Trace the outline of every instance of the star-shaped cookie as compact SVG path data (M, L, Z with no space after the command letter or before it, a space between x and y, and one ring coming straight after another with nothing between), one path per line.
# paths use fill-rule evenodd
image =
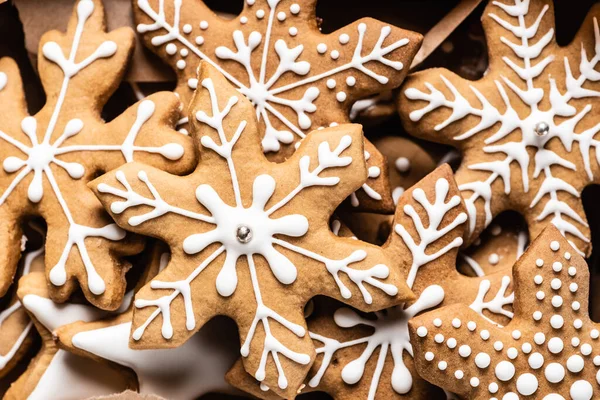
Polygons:
M12 282L20 255L21 221L25 216L42 216L48 225L48 238L46 242L46 272L50 285L50 294L55 301L64 302L79 284L89 302L103 309L119 308L125 289L125 273L129 266L121 256L140 252L140 243L125 240L125 232L112 222L86 184L101 173L133 160L141 160L174 173L185 173L195 161L190 139L172 129L179 117L179 101L171 93L159 93L132 106L112 122L106 123L100 118L100 111L123 77L135 38L127 27L105 34L104 13L100 0L78 0L76 4L66 33L48 32L42 38L38 67L48 100L35 116L28 116L18 68L13 60L6 58L0 60L0 158L0 246L3 250L0 256L0 294L5 293Z
M198 84L196 70L201 61L210 64L221 72L253 105L260 127L263 149L272 160L282 161L293 153L295 143L317 128L349 122L348 114L354 101L399 86L406 74L411 61L420 46L422 38L419 34L394 27L370 18L364 18L329 34L324 34L319 31L316 15L316 0L245 0L242 12L232 20L226 20L215 14L203 1L153 0L133 0L133 10L138 30L144 43L174 69L178 78L177 92L185 104L189 103ZM393 212L384 158L371 143L365 142L365 153L370 169L369 179L358 193L354 203L362 209Z
M463 160L456 176L469 212L469 242L475 240L492 219L502 211L511 209L519 211L526 218L532 239L546 226L553 223L582 254L589 255L591 250L590 233L580 198L581 192L587 184L599 182L600 172L597 155L600 108L595 106L600 92L600 5L593 6L572 44L561 48L555 41L553 0L500 0L488 2L482 19L489 50L489 69L483 78L477 81L468 81L444 69L431 69L416 73L405 83L399 109L405 128L413 135L458 147L463 153Z

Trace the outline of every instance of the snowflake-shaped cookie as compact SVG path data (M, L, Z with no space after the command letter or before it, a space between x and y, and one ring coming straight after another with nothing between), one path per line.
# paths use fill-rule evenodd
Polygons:
M581 192L587 184L598 181L600 174L597 155L598 109L594 104L599 94L600 31L598 21L600 6L593 7L573 43L566 47L559 47L554 38L554 16L552 0L502 0L490 2L484 12L483 23L489 48L490 66L485 77L475 82L465 80L446 70L432 69L415 74L406 84L400 105L400 112L405 126L411 134L458 147L465 154L456 179L465 198L470 219L469 232L472 241L503 210L516 209L526 217L532 238L552 222L582 254L590 254L590 233L580 199Z
M181 173L190 169L194 158L191 140L169 128L177 121L179 101L170 93L159 93L131 107L109 124L100 119L100 111L122 77L133 46L133 33L127 29L119 29L110 33L104 33L103 8L99 0L78 0L66 34L53 31L42 36L39 63L42 81L47 94L47 102L35 116L28 116L17 65L9 58L0 59L0 158L2 162L0 173L0 246L3 250L0 260L0 293L5 293L13 279L20 251L21 230L18 223L25 216L38 215L44 218L48 226L46 265L53 299L62 302L66 300L78 282L88 300L100 308L115 309L121 303L125 288L124 273L129 266L119 257L139 251L140 245L124 242L125 232L112 222L85 184L100 173L136 159L142 160L175 173Z
M415 360L419 373L428 380L465 398L480 399L507 399L530 398L587 400L600 394L599 373L600 351L598 326L590 320L588 313L589 272L585 261L574 250L555 227L551 226L544 230L514 267L514 318L505 328L492 324L464 306L450 306L416 317L409 325L417 356ZM457 345L450 347L446 344L451 340Z
M172 250L172 260L166 269L136 295L131 346L135 348L175 347L185 342L213 316L223 314L233 317L239 326L246 369L270 387L290 395L295 392L307 373L314 356L314 348L307 334L301 307L316 294L327 294L364 310L380 309L412 297L392 261L381 248L355 240L338 238L329 230L328 219L338 204L363 183L367 176L360 125L343 125L310 134L293 156L281 165L269 162L262 153L258 128L252 105L212 66L205 64L201 69L197 93L190 107L191 130L201 161L195 172L187 177L177 177L142 164L131 163L96 180L93 185L96 194L122 228L166 240Z
M354 101L399 85L405 77L409 65L420 45L421 36L369 18L363 19L330 34L322 34L319 30L315 14L316 0L245 0L243 12L233 20L225 20L215 14L202 1L180 0L133 0L133 8L138 30L147 46L156 53L176 71L178 78L177 90L184 103L188 104L197 85L196 70L202 60L217 69L244 95L252 102L261 127L263 149L272 160L283 161L294 151L293 144L305 137L309 131L349 121L348 114ZM366 142L365 152L370 168L369 180L352 203L365 209L394 211L387 183L385 160L371 143Z

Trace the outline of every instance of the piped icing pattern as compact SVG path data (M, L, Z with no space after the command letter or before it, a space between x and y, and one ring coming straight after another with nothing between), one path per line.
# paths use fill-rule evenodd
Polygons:
M215 16L204 3L185 0L142 0L133 3L138 32L144 37L147 46L158 53L178 74L179 84L177 90L187 104L198 85L196 70L201 61L211 65L224 75L238 90L252 102L263 131L262 145L265 152L277 153L305 137L307 133L320 127L349 121L348 112L354 100L397 86L401 83L405 73L405 65L414 55L416 48L417 36L374 20L362 20L329 35L320 34L313 23L316 2L303 0L272 0L244 1L244 9L238 17L228 22ZM374 174L369 177L369 189L360 195L378 203L382 195L376 182L381 174ZM376 150L370 143L366 150L373 155ZM352 204L358 207L358 198ZM284 159L283 152L277 159Z
M336 205L349 195L348 188L360 185L367 174L362 154L362 138L359 127L342 126L308 136L293 157L283 164L270 164L260 151L259 138L249 102L238 94L216 70L208 67L202 70L195 103L192 128L196 129L205 162L178 186L196 188L189 194L174 198L169 185L176 184L173 177L140 164L111 173L97 183L98 195L122 227L143 233L157 235L156 222L167 216L182 222L183 229L177 240L166 238L174 249L186 257L175 260L155 279L136 295L133 340L142 342L147 335L168 345L171 340L183 341L201 327L211 312L205 303L215 304L215 313L221 307L242 307L248 310L247 315L237 316L242 342L241 352L249 372L268 387L284 390L290 386L284 367L307 369L312 360L304 341L309 341L302 315L290 315L290 311L282 312L278 304L269 304L275 291L282 296L297 292L296 285L302 285L300 301L308 301L312 293L325 293L367 310L375 299L393 304L402 281L388 266L389 261L380 248L355 240L340 239L333 235L328 226L318 227L320 213L331 213ZM173 327L171 310L175 301L183 301L185 319L176 318L178 326ZM196 289L208 270L219 271L210 283L211 290ZM190 200L184 207L177 205L183 199ZM310 279L303 273L310 269ZM160 331L154 326L162 321ZM291 362L281 363L282 356ZM335 248L335 255L328 255Z
M155 114L157 106L152 99L141 101L112 123L104 125L93 109L81 109L80 99L74 100L73 96L87 95L91 104L107 93L92 93L95 88L100 92L110 92L104 85L91 85L82 81L102 72L106 65L116 65L114 76L107 77L107 82L117 81L124 68L120 63L125 63L132 44L130 37L124 46L112 40L92 41L90 37L118 38L124 43L121 32L107 34L98 29L104 13L101 4L90 0L79 0L76 5L70 30L64 36L54 32L45 37L55 37L57 41L45 39L41 48L40 64L61 77L60 81L51 81L46 73L42 77L45 88L51 94L56 93L36 116L25 116L20 123L20 131L12 131L0 126L0 148L2 159L0 171L0 207L9 208L8 213L30 212L42 215L49 223L49 231L57 237L65 236L54 244L61 245L63 249L54 250L47 255L49 280L59 292L71 277L79 279L89 300L102 307L108 307L121 299L97 297L106 294L106 281L118 281L109 276L103 277L98 271L95 258L98 254L88 249L90 243L116 242L125 239L125 232L112 222L97 226L103 220L89 217L98 213L98 207L80 192L101 166L111 168L133 160L135 154L146 153L148 161L155 160L164 165L183 158L184 148L179 139L159 146L153 144L169 140L169 136L153 138L154 143L149 145L144 133L151 119L163 117L164 110ZM0 68L11 69L11 74L3 73L0 97L2 102L2 90L8 90L11 77L15 79L7 96L20 89L20 80L12 74L15 67L5 58ZM119 154L121 162L110 162L116 158L112 154ZM114 287L108 297L120 290ZM84 271L73 271L79 264ZM63 217L57 218L55 212L60 212ZM26 192L20 188L27 184ZM104 259L97 262L105 263L109 262ZM121 275L115 268L114 274ZM118 136L115 132L124 131Z
M587 400L600 394L600 351L598 326L590 320L587 310L589 277L587 265L554 227L548 227L537 239L514 268L515 288L514 318L505 328L499 327L464 306L449 306L417 317L410 324L411 335L420 355L416 361L419 372L429 380L464 397L478 399L502 399L535 398Z
M589 253L590 231L579 199L584 186L598 179L598 164L590 155L598 149L597 135L600 130L593 102L599 95L600 30L598 26L598 8L593 8L573 44L561 49L554 40L555 33L552 0L503 0L490 2L484 13L483 21L490 50L490 70L479 82L469 82L447 71L437 69L422 72L407 83L401 111L411 133L454 145L467 151L466 162L458 172L457 177L469 214L471 238L476 238L500 211L517 208L524 214L535 237L548 223L553 223L565 235L581 254Z

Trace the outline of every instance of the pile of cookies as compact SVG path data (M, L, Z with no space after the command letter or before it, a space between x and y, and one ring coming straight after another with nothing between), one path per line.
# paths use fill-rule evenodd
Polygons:
M423 64L413 66L424 36L368 17L324 33L315 0L245 0L239 15L217 14L202 0L127 0L137 32L127 27L108 31L103 0L74 0L67 29L48 31L40 37L36 68L46 97L41 110L28 110L20 64L10 57L0 58L0 388L7 399L294 399L591 399L600 397L600 327L590 318L593 214L584 212L582 189L600 181L600 3L592 5L569 45L558 45L553 0L503 0L482 2L465 23L475 56L450 56L466 42L447 41ZM125 81L137 40L159 57L146 59L171 66L178 80L174 91L158 91ZM107 105L122 96L123 87L134 88L138 98L105 119Z

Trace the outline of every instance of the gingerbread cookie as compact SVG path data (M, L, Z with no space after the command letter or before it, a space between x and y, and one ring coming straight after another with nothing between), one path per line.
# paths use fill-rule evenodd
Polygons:
M441 391L419 377L413 365L413 351L408 332L408 320L421 312L442 305L461 303L488 318L502 324L508 323L511 315L510 269L487 277L473 278L459 274L456 268L457 251L462 242L466 219L465 209L449 167L444 165L422 180L402 196L395 215L394 228L387 242L386 250L402 261L401 268L418 298L415 302L404 304L371 314L366 314L323 298L315 303L314 312L308 320L309 333L314 342L318 356L310 372L303 391L325 391L337 399L385 399L400 398L423 399L437 395ZM272 393L261 391L259 385L240 375L240 371L234 369L228 374L231 382L240 381L239 387L259 397L272 398Z
M527 221L532 239L546 226L552 222L582 254L590 255L590 233L580 198L581 191L587 184L599 182L600 169L594 155L597 146L596 135L600 130L598 108L592 106L599 93L600 32L598 21L600 8L597 4L591 10L572 44L560 48L554 40L554 13L552 0L503 0L490 2L483 13L483 24L489 48L489 71L480 81L468 81L444 69L432 69L414 74L406 83L399 106L399 110L405 127L411 134L457 147L465 154L456 176L469 212L469 243L502 211L512 209L521 212Z
M212 66L205 64L201 68L197 93L190 107L191 132L202 158L194 173L185 177L177 177L143 164L131 163L101 177L91 184L95 193L121 227L138 233L157 237L169 244L173 259L165 270L136 294L131 347L137 349L170 348L182 345L213 316L222 314L232 317L239 325L245 368L260 381L286 395L294 393L303 380L314 358L314 349L306 331L302 308L309 299L318 294L332 296L366 311L383 308L413 298L393 262L381 248L357 240L337 238L329 229L328 221L335 208L367 179L361 127L357 125L342 125L309 134L291 158L280 164L271 163L264 157L260 145L260 136L253 106Z
M11 386L4 398L12 400L23 399L38 400L53 398L70 399L75 400L100 395L106 395L124 390L129 387L126 378L128 374L122 374L115 370L95 361L74 355L64 350L59 349L54 341L54 334L59 327L79 320L88 321L95 320L106 316L108 312L89 305L70 303L58 304L49 298L48 286L43 272L33 272L20 279L17 293L23 306L31 317L42 339L42 348L29 365L27 369ZM124 301L123 306L127 307L133 298L132 293Z
M263 149L272 160L283 161L293 153L295 143L317 128L349 122L348 113L354 101L399 86L408 71L408 66L419 48L422 38L419 34L400 29L369 18L365 18L328 35L319 32L315 11L316 0L245 0L242 13L232 20L225 20L215 14L202 1L152 0L133 1L134 16L144 43L174 69L178 77L177 92L186 106L190 101L197 86L196 71L201 60L217 69L244 95L252 102L259 120ZM385 160L371 143L365 142L365 155L372 172L369 180L358 194L361 209L394 212L386 179Z
M141 160L174 173L183 173L189 170L195 160L190 140L172 129L179 115L179 101L171 93L159 93L134 105L113 121L106 123L100 118L101 109L123 76L133 45L133 34L127 27L105 34L102 3L98 0L79 0L76 4L66 33L49 32L42 37L39 64L40 77L47 94L47 102L35 116L28 116L17 65L10 59L0 59L0 105L3 111L0 117L0 157L3 162L0 175L0 238L3 251L0 261L0 293L5 293L13 279L18 261L21 232L19 224L24 216L39 215L47 221L48 239L46 245L46 274L51 285L50 294L55 301L64 302L79 284L88 300L97 307L115 310L121 302L125 289L124 273L130 266L120 257L140 251L142 245L125 239L125 232L113 224L85 184L99 174L133 160Z
M0 377L3 377L12 370L27 353L34 342L33 337L33 325L26 311L23 307L15 292L11 296L6 308L0 312L0 335L1 339L0 344ZM27 232L27 236L23 236L22 246L25 250L24 255L21 261L21 275L26 275L31 272L38 271L44 271L44 253L43 238L46 234L41 227L34 223L30 223ZM30 239L34 235L39 235L39 238L35 238L31 243L40 242L40 246L33 250L29 247Z
M588 400L599 396L598 369L600 362L599 329L588 317L588 299L589 273L585 260L577 254L555 227L551 226L544 230L514 267L515 304L513 321L503 328L491 323L463 305L447 307L416 317L409 323L411 338L415 347L417 369L424 378L465 398L480 399L508 399L531 398ZM450 348L447 344L451 339L457 345Z

